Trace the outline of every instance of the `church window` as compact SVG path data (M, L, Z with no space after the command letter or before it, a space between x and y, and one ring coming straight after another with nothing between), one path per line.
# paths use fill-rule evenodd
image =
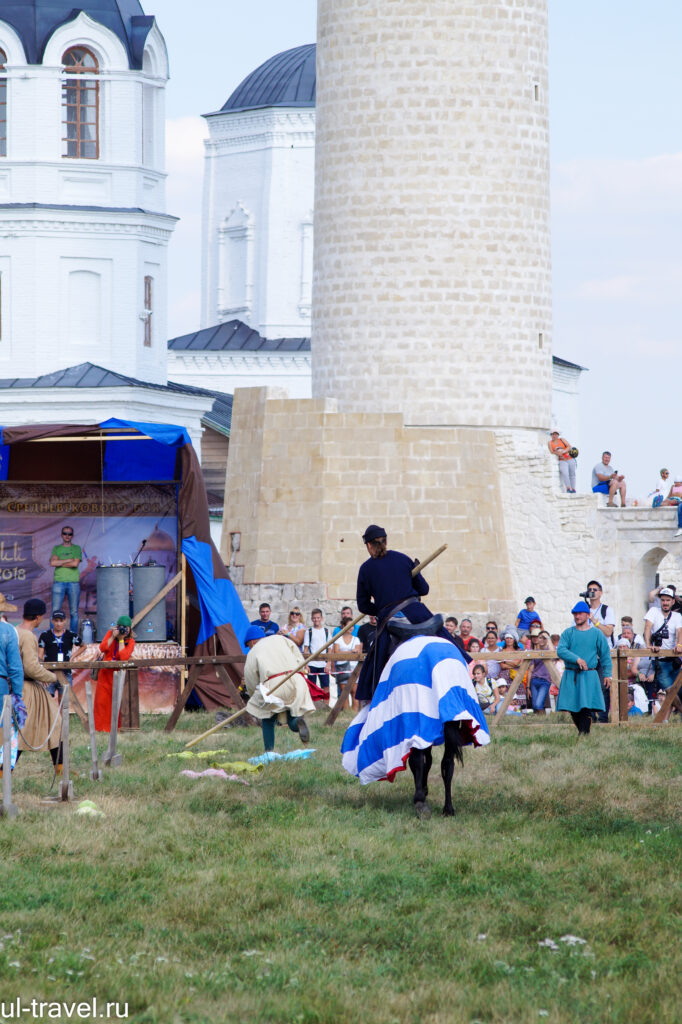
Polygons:
M152 343L152 292L153 280L151 276L144 276L144 311L143 315L144 321L144 347L151 347Z
M63 54L64 76L62 84L62 94L63 156L72 158L95 159L99 158L99 83L97 75L99 69L97 59L88 48L77 46L69 49Z
M0 156L7 156L7 97L6 54L0 48Z

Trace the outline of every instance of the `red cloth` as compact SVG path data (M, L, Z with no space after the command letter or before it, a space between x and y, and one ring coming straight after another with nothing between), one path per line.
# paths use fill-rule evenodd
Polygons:
M311 698L315 702L319 702L328 701L329 697L329 691L326 691L320 688L309 678L305 676Z
M97 678L94 701L94 718L96 731L109 733L111 728L111 721L114 669L101 669ZM135 640L131 636L121 648L117 640L110 647L106 646L112 635L112 630L109 630L100 644L100 650L104 655L104 660L111 661L128 661L134 652ZM120 726L120 712L119 714L119 728Z

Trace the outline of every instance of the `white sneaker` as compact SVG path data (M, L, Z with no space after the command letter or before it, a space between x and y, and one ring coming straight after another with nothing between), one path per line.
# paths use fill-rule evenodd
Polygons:
M682 536L682 528L679 528L674 535L674 537L677 537Z

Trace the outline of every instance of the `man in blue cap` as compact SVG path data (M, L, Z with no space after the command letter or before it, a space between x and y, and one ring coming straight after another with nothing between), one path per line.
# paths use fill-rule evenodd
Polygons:
M578 736L589 735L593 711L605 711L600 674L605 685L610 685L612 680L612 664L609 644L602 631L590 627L590 606L584 601L579 601L572 609L575 625L565 630L561 635L557 650L558 657L564 662L565 666L557 702L557 710L569 712L578 730Z
M244 683L249 696L247 711L261 722L265 752L273 751L275 744L275 729L278 719L292 731L297 732L302 743L308 743L310 736L308 727L303 716L315 710L304 674L296 673L282 685L277 685L290 672L299 667L301 660L300 650L290 638L283 635L265 636L264 630L259 625L251 625L246 631L244 642L249 649L244 668Z

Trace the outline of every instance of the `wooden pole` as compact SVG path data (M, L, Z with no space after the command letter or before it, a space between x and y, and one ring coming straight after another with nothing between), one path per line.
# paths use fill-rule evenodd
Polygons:
M68 681L64 688L64 693L62 705L62 730L61 735L62 757L62 777L60 785L60 799L65 802L74 800L73 784L70 778L70 724L69 699L71 687Z
M668 690L663 703L659 711L654 718L653 724L661 724L666 722L678 693L682 684L682 669L675 679L672 685Z
M71 687L70 700L73 704L73 708L87 732L88 724L87 716L85 712L72 689ZM64 671L57 669L54 671L63 687L70 685Z
M615 671L612 676L610 687L610 703L609 722L613 725L619 725L621 718L620 714L621 708L621 696L620 685L622 652L618 648L615 653Z
M192 665L187 683L183 688L177 699L176 703L169 719L164 728L164 732L171 732L174 728L189 697L196 681L200 673L200 665Z
M108 767L119 767L122 763L122 755L116 752L117 745L118 725L118 715L119 715L125 671L120 670L115 672L113 677L112 698L111 724L109 738L109 743L107 751L104 757L104 764Z
M525 658L521 662L518 668L516 676L509 685L507 693L495 714L491 719L491 728L499 724L502 720L522 681L531 663L530 659Z
M362 662L359 662L353 670L347 681L344 685L338 697L336 705L331 709L325 722L325 726L332 726L343 708L354 684L356 682L362 667Z
M293 676L301 671L310 661L318 660L320 655L330 646L334 644L342 636L350 630L365 617L365 613L360 613L356 617L315 652L310 654L298 667L291 671L268 692L273 693ZM246 712L245 707L186 744L185 748L191 748L205 738L226 726ZM448 544L443 544L424 560L416 565L411 572L413 578L421 572L423 568L435 559L447 548Z
M186 575L187 571L185 554L181 552L181 582L180 605L180 644L183 657L187 656L187 629L186 602L187 586ZM185 689L187 676L185 667L182 667L180 672L179 689L181 695Z
M7 694L3 697L2 718L3 750L3 797L1 811L2 815L11 818L16 817L19 809L12 802L11 740L11 728L12 700L11 695Z
M95 729L94 722L94 710L92 688L91 682L88 678L85 683L86 698L91 754L92 765L90 777L93 781L102 781L103 774L98 764L98 760Z

